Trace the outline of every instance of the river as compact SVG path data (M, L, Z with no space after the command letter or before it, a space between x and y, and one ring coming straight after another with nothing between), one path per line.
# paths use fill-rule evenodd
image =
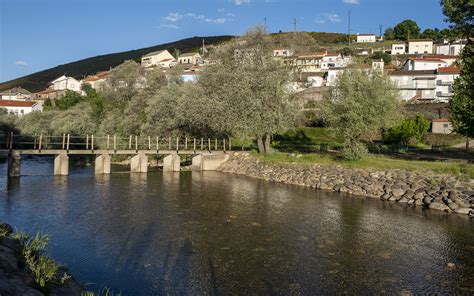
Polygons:
M22 178L8 181L6 177L6 164L0 164L0 219L28 232L42 231L52 236L51 256L59 262L67 265L77 280L91 290L107 287L124 295L203 294L382 294L429 293L474 294L474 222L467 217L417 209L375 200L353 197L302 187L279 184L218 172L149 173L145 174L114 173L108 176L94 176L92 167L71 167L69 177L52 177L52 159L33 159L22 160ZM455 268L448 268L446 263L455 263Z

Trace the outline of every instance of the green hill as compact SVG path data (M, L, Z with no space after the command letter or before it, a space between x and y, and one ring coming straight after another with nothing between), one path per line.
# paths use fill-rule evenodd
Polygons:
M0 83L0 91L6 90L11 88L20 86L33 92L37 92L46 88L49 82L64 74L71 76L77 79L81 79L86 76L100 71L104 71L116 66L127 60L135 60L138 62L142 56L150 52L167 49L172 53L175 48L180 50L180 52L187 52L199 48L202 44L204 38L207 45L216 44L230 40L233 36L223 35L225 36L201 37L194 37L160 45L134 50L97 56L61 65L12 80Z

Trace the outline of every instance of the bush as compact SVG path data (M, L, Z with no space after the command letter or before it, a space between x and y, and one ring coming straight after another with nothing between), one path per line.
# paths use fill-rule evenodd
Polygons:
M430 126L430 122L418 113L414 119L406 119L396 126L392 128L388 129L388 131L384 133L384 140L390 143L395 144L401 144L406 146L410 144L416 144L416 141L420 142L422 141Z
M344 159L351 161L358 161L360 160L368 154L368 150L365 144L361 142L357 141L352 141L350 142L345 144L344 149L343 147L342 152Z
M441 147L447 147L452 146L463 143L466 140L464 136L457 134L434 134L430 133L425 135L424 139L424 143L430 145Z

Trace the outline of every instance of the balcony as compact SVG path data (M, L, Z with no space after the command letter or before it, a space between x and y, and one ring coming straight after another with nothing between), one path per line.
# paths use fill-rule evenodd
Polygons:
M405 89L422 90L432 90L436 89L436 86L434 82L425 82L417 81L415 82L411 82L400 84L397 85L398 89L407 90Z

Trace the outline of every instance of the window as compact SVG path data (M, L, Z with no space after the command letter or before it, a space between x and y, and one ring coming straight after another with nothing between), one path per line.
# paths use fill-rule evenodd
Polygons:
M447 124L443 124L443 128L448 128L450 126Z

